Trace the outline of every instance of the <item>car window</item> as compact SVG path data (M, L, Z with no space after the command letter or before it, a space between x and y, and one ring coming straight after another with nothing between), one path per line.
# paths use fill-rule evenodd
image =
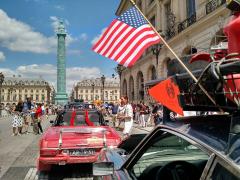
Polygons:
M203 152L202 150L195 146L191 144L187 141L175 135L169 133L165 133L165 134L152 139L150 143L151 144L142 155L138 162L133 166L132 173L138 179L152 179L156 177L160 169L166 166L172 167L176 165L176 171L183 179L187 179L187 177L184 178L185 174L190 172L184 172L184 169L188 169L188 171L195 171L199 180L201 173L203 170L209 157L207 153ZM181 166L187 166L187 168L177 168ZM168 179L166 176L164 179Z
M214 169L210 179L213 180L239 180L240 178L239 176L239 178L234 175L228 170L221 165L222 164L217 163Z

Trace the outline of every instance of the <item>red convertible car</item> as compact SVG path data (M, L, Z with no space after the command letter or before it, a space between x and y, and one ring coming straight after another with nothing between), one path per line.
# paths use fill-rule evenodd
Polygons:
M52 165L63 165L77 163L92 163L97 161L99 153L103 147L113 148L117 147L120 142L121 144L121 138L119 134L112 128L104 125L103 119L100 113L96 110L92 109L87 110L69 110L63 111L59 113L55 121L52 121L53 125L47 129L41 138L39 143L40 149L40 154L38 160L37 167L39 172L48 171L50 170Z

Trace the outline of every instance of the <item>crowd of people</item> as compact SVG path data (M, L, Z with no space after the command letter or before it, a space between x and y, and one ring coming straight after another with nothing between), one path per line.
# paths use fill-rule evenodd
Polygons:
M16 105L6 106L6 108L5 108L9 113L11 117L12 121L12 136L15 136L24 134L28 134L32 132L37 135L37 134L41 134L43 133L43 129L41 124L43 120L48 118L48 115L51 115L56 113L56 109L52 106L48 106L47 104L43 103L37 103L33 101L32 102L30 98L27 98L24 102L20 100ZM32 131L28 128L32 125Z
M161 123L163 119L163 109L162 105L157 103L150 106L145 105L144 102L140 102L139 104L129 103L127 96L122 96L119 100L113 103L105 103L96 107L101 111L103 115L110 117L113 125L117 130L122 130L124 136L126 137L130 135L132 128L134 122L140 127L155 126ZM58 109L56 106L49 106L44 103L37 103L33 101L29 98L24 101L19 101L16 105L8 106L5 108L11 116L12 122L12 136L15 136L25 134L29 134L31 131L35 134L43 134L43 129L41 124L43 120L48 118L48 115L53 115L57 113ZM30 126L32 126L32 130L29 129Z
M135 122L139 127L155 126L161 123L163 118L163 110L162 105L157 103L151 106L148 106L141 102L139 104L129 103L128 98L127 96L122 96L119 100L118 102L110 103L111 104L106 103L99 107L102 112L105 116L110 116L111 118L112 123L114 128L121 130L121 128L123 133L127 138L131 132L132 127Z

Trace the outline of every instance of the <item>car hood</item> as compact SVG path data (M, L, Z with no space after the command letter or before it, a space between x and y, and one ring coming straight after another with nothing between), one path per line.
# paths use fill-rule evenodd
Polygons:
M47 129L43 136L42 141L44 141L44 146L46 146L46 148L55 148L59 146L60 132L61 130L62 132L62 148L71 147L103 147L104 141L104 134L105 132L106 141L106 145L108 146L112 146L116 147L121 141L121 139L118 133L113 129L109 127L105 126L97 127L82 126L76 127L63 126L59 127L51 127Z

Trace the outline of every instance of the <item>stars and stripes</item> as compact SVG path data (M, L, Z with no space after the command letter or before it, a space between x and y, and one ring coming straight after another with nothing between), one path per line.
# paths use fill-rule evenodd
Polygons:
M93 46L93 50L98 53L106 57L114 60L120 64L130 68L138 59L142 54L146 48L152 45L161 42L159 37L136 8L132 7L112 22L105 32L103 34L96 44Z

